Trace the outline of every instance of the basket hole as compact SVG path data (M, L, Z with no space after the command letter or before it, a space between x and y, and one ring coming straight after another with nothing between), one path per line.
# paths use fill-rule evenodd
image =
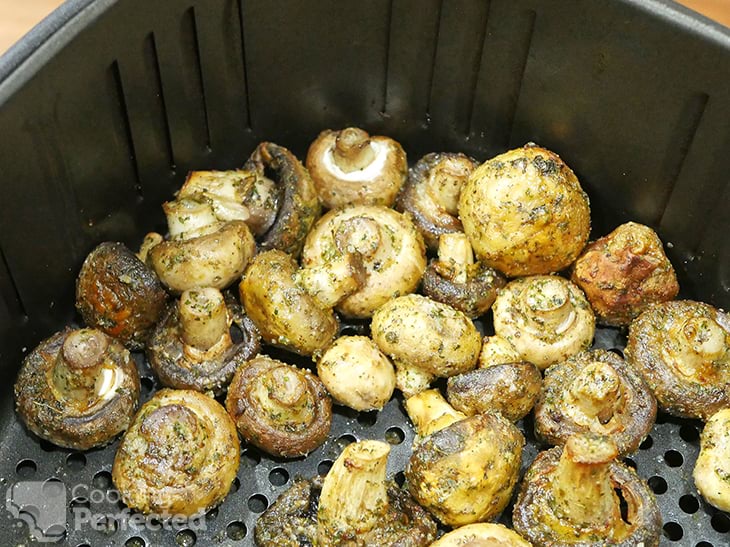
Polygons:
M663 527L664 536L671 541L679 541L683 536L683 529L681 525L675 522L666 522Z
M333 461L329 460L322 460L318 465L317 470L319 475L326 475L329 471L333 465Z
M653 445L653 438L649 435L646 437L639 446L639 448L643 450L647 450L651 448Z
M667 450L664 456L665 462L668 466L673 468L683 466L681 465L685 462L681 453L675 450Z
M33 475L37 470L37 465L34 460L30 459L24 459L19 462L16 466L16 473L19 477L23 478L27 478Z
M195 545L197 540L196 534L192 530L186 529L178 532L175 537L176 544L182 547L191 547Z
M338 438L336 442L339 448L342 449L356 441L356 439L353 435L349 434L344 434Z
M399 472L395 474L394 479L395 483L400 487L402 487L405 483L406 479L405 475L403 471L399 471Z
M268 501L266 497L260 494L255 494L249 498L247 503L249 510L255 513L259 514L264 512L268 507Z
M360 412L357 419L358 423L362 426L366 427L370 427L374 426L377 420L378 411L374 411L364 412Z
M631 468L635 470L637 469L637 463L631 458L627 457L623 459L624 464Z
M610 348L609 351L617 355L622 358L624 358L624 353L622 349L620 348Z
M205 518L209 521L213 521L217 519L219 512L217 507L212 509L207 512Z
M87 543L81 543L82 544L79 544L75 547L92 547Z
M237 477L235 477L231 484L230 493L232 494L237 492L240 488L241 482L240 484L240 479Z
M136 536L130 538L124 543L125 547L146 547L146 543L144 539L140 537Z
M668 487L665 479L659 476L653 476L648 479L647 483L654 493L659 495L666 493Z
M50 478L44 482L41 488L42 493L46 500L53 499L57 499L63 496L64 498L64 504L65 502L65 486L59 479L55 478Z
M385 439L389 444L394 445L398 445L402 443L405 439L405 435L404 431L400 428L394 426L385 431Z
M699 509L700 504L696 497L690 494L680 496L679 505L683 512L688 514L692 514L696 513Z
M93 476L92 483L93 486L98 489L105 490L111 487L112 483L112 479L111 474L107 471L100 471Z
M239 541L245 538L247 534L247 529L244 523L239 521L234 521L229 524L226 528L226 534L228 538L235 541Z
M700 435L698 429L694 426L689 424L685 424L680 427L679 432L680 436L685 442L693 444L698 443Z
M241 460L242 464L250 467L254 467L260 463L261 459L261 455L259 451L252 448L248 448L242 453Z
M147 396L153 391L154 387L154 380L150 377L145 376L140 379L142 394L143 396Z
M86 465L87 461L85 455L81 453L70 453L66 459L66 464L69 469L75 472L81 471Z
M274 468L269 474L269 482L274 486L282 486L286 484L289 480L289 474L287 470L283 468Z
M106 535L112 535L116 533L118 529L119 525L116 519L109 515L100 515L95 519L94 529Z
M71 500L70 505L72 509L82 508L86 509L90 509L90 503L89 499L83 496L79 496Z
M721 512L717 512L711 519L712 528L716 531L720 533L726 533L730 531L730 517L725 513Z
M713 544L705 541L700 541L694 546L697 547L714 547Z

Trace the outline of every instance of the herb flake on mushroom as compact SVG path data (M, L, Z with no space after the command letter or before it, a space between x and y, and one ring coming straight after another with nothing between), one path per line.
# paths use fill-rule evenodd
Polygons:
M696 487L706 501L715 507L723 511L730 511L730 407L719 411L708 419L701 434L700 443L700 450L693 472L693 476Z

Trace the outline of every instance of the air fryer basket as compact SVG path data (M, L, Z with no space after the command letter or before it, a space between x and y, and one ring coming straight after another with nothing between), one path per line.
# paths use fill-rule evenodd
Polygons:
M4 380L0 402L0 477L5 488L23 481L46 481L46 492L65 485L68 500L65 545L251 545L256 517L298 476L325 472L345 444L359 438L387 439L393 446L388 473L400 482L413 434L397 398L381 413L337 412L330 440L306 459L281 462L244 446L238 479L226 501L193 530L132 529L110 517L95 529L74 527L73 507L99 514L118 514L122 509L109 482L116 444L82 454L56 448L28 434L14 415L11 387L24 353L74 318L73 281L86 254L101 240L118 240L136 248L146 231L165 228L160 206L179 187L188 169L238 167L261 139L272 140L302 155L319 130L355 124L400 140L412 160L430 151L461 151L482 159L532 140L558 152L576 172L591 199L594 235L601 235L630 218L657 228L679 273L684 295L726 307L730 304L730 248L724 235L730 228L725 156L730 146L730 32L665 0L490 0L277 0L71 0L0 61L0 365ZM626 459L656 492L665 523L663 545L730 545L730 517L703 502L690 477L698 451L701 423L662 416L638 452ZM0 510L2 544L29 544L29 526ZM618 329L598 331L595 346L621 351L626 340ZM528 439L524 465L537 453L530 423L521 424ZM140 358L145 399L158 386Z

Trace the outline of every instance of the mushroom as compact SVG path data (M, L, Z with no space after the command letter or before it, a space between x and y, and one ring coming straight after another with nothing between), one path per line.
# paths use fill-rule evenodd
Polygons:
M535 409L535 430L537 438L554 445L562 445L573 435L583 432L590 432L611 437L617 448L619 456L634 452L652 428L657 412L656 400L638 373L621 358L612 352L601 350L594 350L581 353L546 369L542 390Z
M150 365L164 386L181 389L190 389L222 395L237 368L257 354L260 348L259 335L254 325L243 312L240 306L231 295L224 297L219 290L212 288L186 290L179 300L171 305L155 330L147 349L147 355Z
M481 335L472 322L465 314L445 304L434 301L424 296L413 294L392 299L377 310L373 316L371 326L372 337L382 352L391 357L396 367L396 385L407 397L427 388L434 377L448 377L470 370L475 367L481 346Z
M366 273L364 284L358 290L341 301L337 308L343 315L356 318L368 318L378 308L394 297L414 292L418 286L426 266L425 251L422 239L408 217L382 206L355 206L339 210L331 210L319 220L307 237L302 255L302 263L305 268L321 266L344 254L359 254Z
M338 321L331 307L324 307L321 302L297 282L298 268L293 258L280 250L270 250L256 256L247 270L243 279L239 286L240 298L248 316L254 323L267 343L304 355L311 355L322 351L332 342L337 334L339 326ZM343 278L320 276L319 279L332 280L339 283Z
M655 497L649 488L632 469L614 460L618 453L614 443L609 438L588 434L580 434L570 438L564 447L557 447L540 453L527 471L513 510L513 524L516 531L536 547L564 545L612 545L624 547L654 547L659 545L662 521Z
M245 440L274 456L288 458L306 455L324 442L329 434L331 423L331 400L323 383L310 372L260 354L237 370L229 387L225 406Z
M507 506L518 477L524 438L520 431L508 420L498 413L480 414L456 421L426 436L422 424L429 424L428 418L416 415L418 408L425 408L433 414L433 406L425 405L421 407L408 407L409 414L416 425L419 436L424 437L414 448L405 472L408 488L414 499L444 524L455 527L493 519ZM441 416L441 426L448 422L449 412L435 412Z
M67 328L40 343L24 360L15 384L15 396L18 414L29 429L39 437L59 446L80 450L85 450L107 444L128 427L138 403L140 388L140 381L136 366L127 350L121 343L96 329L73 329Z
M129 429L124 436L116 453L112 469L112 480L124 503L130 508L145 514L153 514L164 517L173 516L199 516L221 502L226 496L237 473L240 447L235 426L223 407L212 398L196 391L162 389L141 407Z
M430 153L421 158L409 171L407 181L397 198L397 209L410 214L429 249L436 250L439 244L439 237L444 234L462 232L462 224L458 217L458 205L461 192L471 174L478 164L475 160L461 153Z
M531 547L531 544L522 538L519 534L500 524L492 523L477 523L464 526L447 533L431 544L431 547Z
M371 136L364 130L352 126L338 131L324 130L311 145L306 158L306 166L311 176L320 199L327 209L339 208L349 205L380 205L389 207L393 204L400 189L405 181L408 167L405 152L399 143L390 138L382 136Z
M730 318L727 314L705 303L686 300L668 302L652 305L630 324L627 346L624 353L627 360L640 374L653 392L661 409L673 415L706 420L722 408L730 408Z
M500 364L517 362L521 360L520 354L508 340L502 337L496 335L484 337L478 361L478 367L483 368Z
M432 260L425 271L422 282L423 293L435 300L448 304L464 313L471 318L475 318L485 313L492 305L499 289L506 285L506 280L499 272L480 263L474 263L471 245L465 234L459 232L440 235L437 260Z
M574 173L555 153L530 143L521 148L509 151L485 162L472 173L461 194L458 210L463 227L479 259L510 277L550 273L560 271L573 263L588 241L590 226L589 201Z
M726 408L719 411L708 419L701 434L700 445L700 451L696 461L693 473L694 481L697 488L706 501L715 507L723 511L730 511L730 462L730 409Z
M255 542L258 547L299 547L303 545L317 545L321 547L332 547L344 545L363 546L399 546L426 547L436 538L436 523L408 494L386 479L386 462L391 447L380 441L366 440L347 445L325 477L319 476L311 480L299 478L257 520L255 530Z
M96 328L117 339L132 350L138 350L143 348L153 328L164 311L168 296L154 272L132 253L123 243L106 242L97 246L85 259L76 282L76 307L87 325Z
M543 369L554 363L561 361L589 347L593 339L595 328L595 319L589 304L578 287L566 279L553 275L521 278L510 282L499 294L492 307L495 333L510 342L522 358Z
M458 421L465 419L467 415L451 406L444 398L438 389L427 389L409 397L404 401L405 408L418 433L417 439L426 437Z
M515 422L528 414L533 407L540 393L542 378L540 372L535 365L525 362L499 364L485 368L480 368L450 377L447 383L447 397L450 404L468 416L492 411L499 412L508 419Z
M621 225L609 234L588 245L573 266L571 280L583 290L595 313L599 322L609 325L626 326L650 304L672 300L678 295L679 287L675 272L663 249L661 240L651 228L632 222Z
M317 365L318 376L334 399L339 403L359 411L380 410L391 398L395 385L395 372L392 364L371 339L363 336L341 336L323 354Z

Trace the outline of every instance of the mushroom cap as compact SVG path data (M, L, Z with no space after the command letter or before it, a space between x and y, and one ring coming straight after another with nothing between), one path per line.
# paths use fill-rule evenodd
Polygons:
M431 547L531 547L531 544L514 531L501 524L493 523L476 523L460 527L441 536L438 540L431 544Z
M693 473L695 485L706 501L718 509L725 511L730 511L730 484L727 479L730 474L730 409L722 409L708 419L701 434L699 455L696 461Z

